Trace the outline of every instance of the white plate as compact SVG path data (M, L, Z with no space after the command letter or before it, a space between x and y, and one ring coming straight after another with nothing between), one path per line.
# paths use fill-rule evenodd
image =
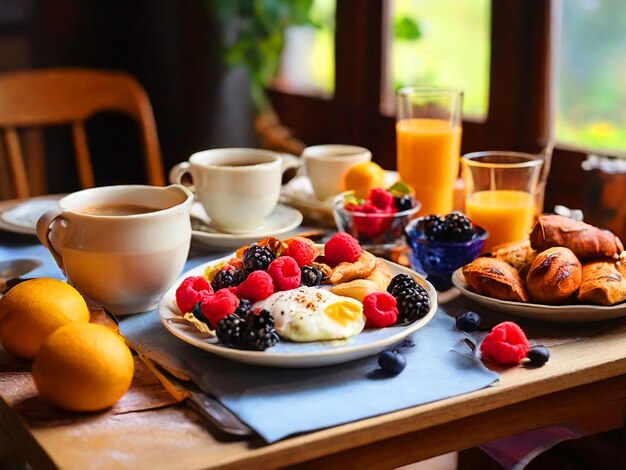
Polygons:
M425 325L433 318L437 310L437 298L435 289L432 285L419 277L414 271L390 262L386 262L394 275L401 273L406 273L414 277L427 291L431 300L431 309L425 317L407 326L396 326L379 329L365 329L361 333L346 340L337 341L302 343L282 341L265 352L247 351L228 348L218 343L216 338L209 337L181 318L175 305L175 290L185 277L202 275L207 265L197 267L184 274L171 289L166 292L158 306L158 311L162 323L172 334L186 342L199 348L234 361L262 366L288 368L299 368L323 366L347 362L376 354L387 348L400 342ZM220 260L214 261L210 264L230 259L233 254Z
M226 250L235 249L252 243L269 236L279 236L297 228L302 222L303 218L302 214L296 209L280 204L272 212L264 221L262 226L250 232L238 234L232 234L219 231L211 228L208 216L199 202L194 202L191 209L192 221L192 236L194 240L205 246L217 249L222 249ZM198 221L203 222L198 225Z
M472 292L466 282L461 267L453 273L452 282L461 292L466 297L496 312L507 313L515 316L543 321L562 323L580 323L614 319L626 316L626 303L610 306L601 306L585 304L551 305L506 301L492 298Z
M325 201L321 201L317 199L313 191L309 177L300 175L294 178L281 188L281 202L293 206L306 213L312 212L326 215L332 217L332 201L334 197ZM398 172L394 171L385 170L385 186L390 186L399 180Z
M58 207L58 201L65 195L47 195L21 200L16 200L0 202L0 229L23 234L36 235L36 224L39 217L48 211Z

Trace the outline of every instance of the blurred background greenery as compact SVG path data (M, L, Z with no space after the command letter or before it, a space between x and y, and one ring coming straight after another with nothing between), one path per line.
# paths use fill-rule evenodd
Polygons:
M626 67L626 0L567 0L561 1L556 23L560 30L556 37L552 67L553 74L552 99L554 105L553 134L558 143L594 151L626 154ZM489 106L491 0L394 0L389 3L391 8L388 63L381 73L387 76L389 89L383 91L383 100L393 103L393 94L398 87L408 85L434 85L461 88L464 92L464 115L466 119L482 121L487 118ZM239 7L241 16L245 16L246 9L256 15L268 30L279 30L262 42L249 41L249 50L234 48L230 58L232 63L240 62L242 57L262 63L260 83L267 84L269 75L278 74L275 85L287 91L332 98L335 83L334 42L336 0L296 0L289 2L274 0L246 0L236 2L222 1L226 14ZM306 37L288 33L292 27L308 27L312 31ZM283 57L269 54L272 47L283 52ZM277 19L271 22L269 12Z

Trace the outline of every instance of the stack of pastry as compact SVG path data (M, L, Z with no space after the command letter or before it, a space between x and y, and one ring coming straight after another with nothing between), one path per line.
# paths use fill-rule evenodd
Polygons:
M582 222L556 215L540 215L532 230L529 240L498 249L486 257L481 257L463 267L463 273L470 290L496 299L557 305L574 302L602 305L613 305L626 300L626 253L621 241L612 233Z

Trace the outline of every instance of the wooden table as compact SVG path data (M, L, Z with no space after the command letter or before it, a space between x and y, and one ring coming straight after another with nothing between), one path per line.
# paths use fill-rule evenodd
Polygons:
M522 366L499 371L502 379L488 388L464 395L284 440L272 445L265 445L258 439L247 441L227 441L213 431L191 410L181 405L122 415L98 414L49 425L24 421L16 411L10 390L0 390L0 448L38 468L203 468L207 467L260 469L292 465L315 468L387 468L401 465L552 424L567 423L588 434L622 427L626 408L626 319L585 325L554 325L521 322L533 344L544 344L551 349L551 359L544 367L534 368ZM450 311L467 307L458 297L448 304ZM483 319L493 324L502 318L487 316Z

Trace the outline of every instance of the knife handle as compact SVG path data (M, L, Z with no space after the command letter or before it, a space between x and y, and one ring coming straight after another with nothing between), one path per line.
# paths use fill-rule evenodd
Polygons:
M223 405L213 398L203 393L191 392L188 401L190 407L216 426L220 430L228 434L243 437L248 437L254 434L254 431L246 425L235 416Z

